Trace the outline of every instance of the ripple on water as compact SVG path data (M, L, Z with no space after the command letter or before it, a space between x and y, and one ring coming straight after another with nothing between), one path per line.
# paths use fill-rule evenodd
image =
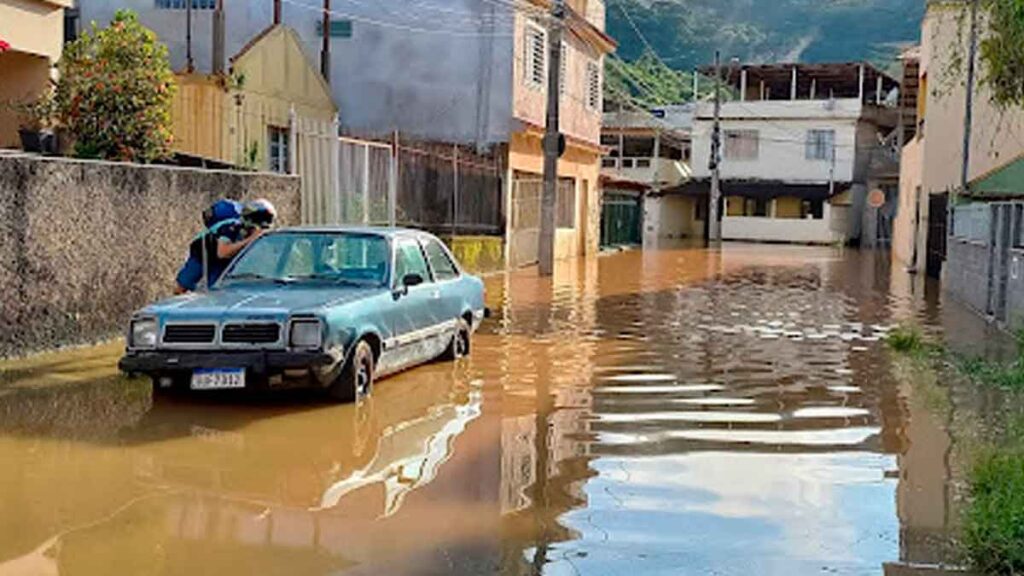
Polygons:
M601 394L656 394L689 393L714 392L724 390L724 386L713 384L700 384L688 385L680 384L678 385L645 385L623 386L604 386L595 388L594 392Z

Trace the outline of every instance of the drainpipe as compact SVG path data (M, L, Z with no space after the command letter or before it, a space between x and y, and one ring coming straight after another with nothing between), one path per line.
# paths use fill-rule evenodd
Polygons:
M274 0L273 5L273 25L280 25L282 21L282 5L281 0Z
M186 0L186 72L191 73L194 71L194 61L192 51L192 4L193 0Z
M213 35L212 50L212 56L213 60L211 70L214 75L224 75L225 53L225 20L223 0L217 0L216 6L213 15L213 20L212 31Z

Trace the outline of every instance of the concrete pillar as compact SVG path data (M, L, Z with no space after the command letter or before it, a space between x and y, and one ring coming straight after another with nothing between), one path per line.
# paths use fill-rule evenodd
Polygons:
M883 79L881 75L879 75L876 80L876 105L880 105L882 101Z
M747 91L747 71L744 67L742 70L741 68L740 85L740 101L746 101Z
M762 101L766 99L766 91L765 82L762 80L760 83L760 100L763 100Z
M813 99L812 100L816 98L816 79L812 79L810 89L810 99Z
M865 68L862 63L859 67L859 94L858 96L861 102L863 103L865 92L865 85L864 87L865 79Z
M797 85L798 77L797 68L795 65L792 69L791 80L791 91L790 96L791 100L797 100Z

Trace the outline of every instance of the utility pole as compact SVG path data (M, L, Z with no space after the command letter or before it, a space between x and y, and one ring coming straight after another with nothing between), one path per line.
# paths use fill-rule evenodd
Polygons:
M192 3L196 0L186 0L186 71L191 74L194 70L194 61L192 51Z
M539 271L541 276L552 276L554 269L554 259L556 227L557 183L557 164L560 153L559 110L559 93L561 62L561 39L565 12L563 0L553 0L551 10L551 20L548 33L548 67L547 106L545 132L543 143L544 163L542 200L541 205L541 227L539 243Z
M715 244L721 242L721 224L719 210L721 195L720 183L721 131L720 121L721 105L721 75L720 52L716 50L714 62L715 72L714 115L712 137L711 155L709 166L711 173L711 179L708 216L709 220L708 227L708 235L709 243Z
M330 0L324 0L323 4L322 27L321 73L326 83L330 86L330 42L331 36L330 7Z
M213 14L212 31L212 63L211 70L214 75L224 75L225 53L225 23L224 0L217 0Z
M967 66L967 74L964 123L964 138L963 142L960 187L960 192L967 192L969 180L970 151L973 117L973 104L975 84L978 26L978 13L980 0L971 0L970 33ZM951 212L956 191L951 194L948 205Z

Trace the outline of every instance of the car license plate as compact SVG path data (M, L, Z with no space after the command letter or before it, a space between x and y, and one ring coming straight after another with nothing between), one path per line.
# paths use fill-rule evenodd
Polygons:
M245 369L196 369L193 373L191 381L191 389L196 390L235 389L245 387Z

